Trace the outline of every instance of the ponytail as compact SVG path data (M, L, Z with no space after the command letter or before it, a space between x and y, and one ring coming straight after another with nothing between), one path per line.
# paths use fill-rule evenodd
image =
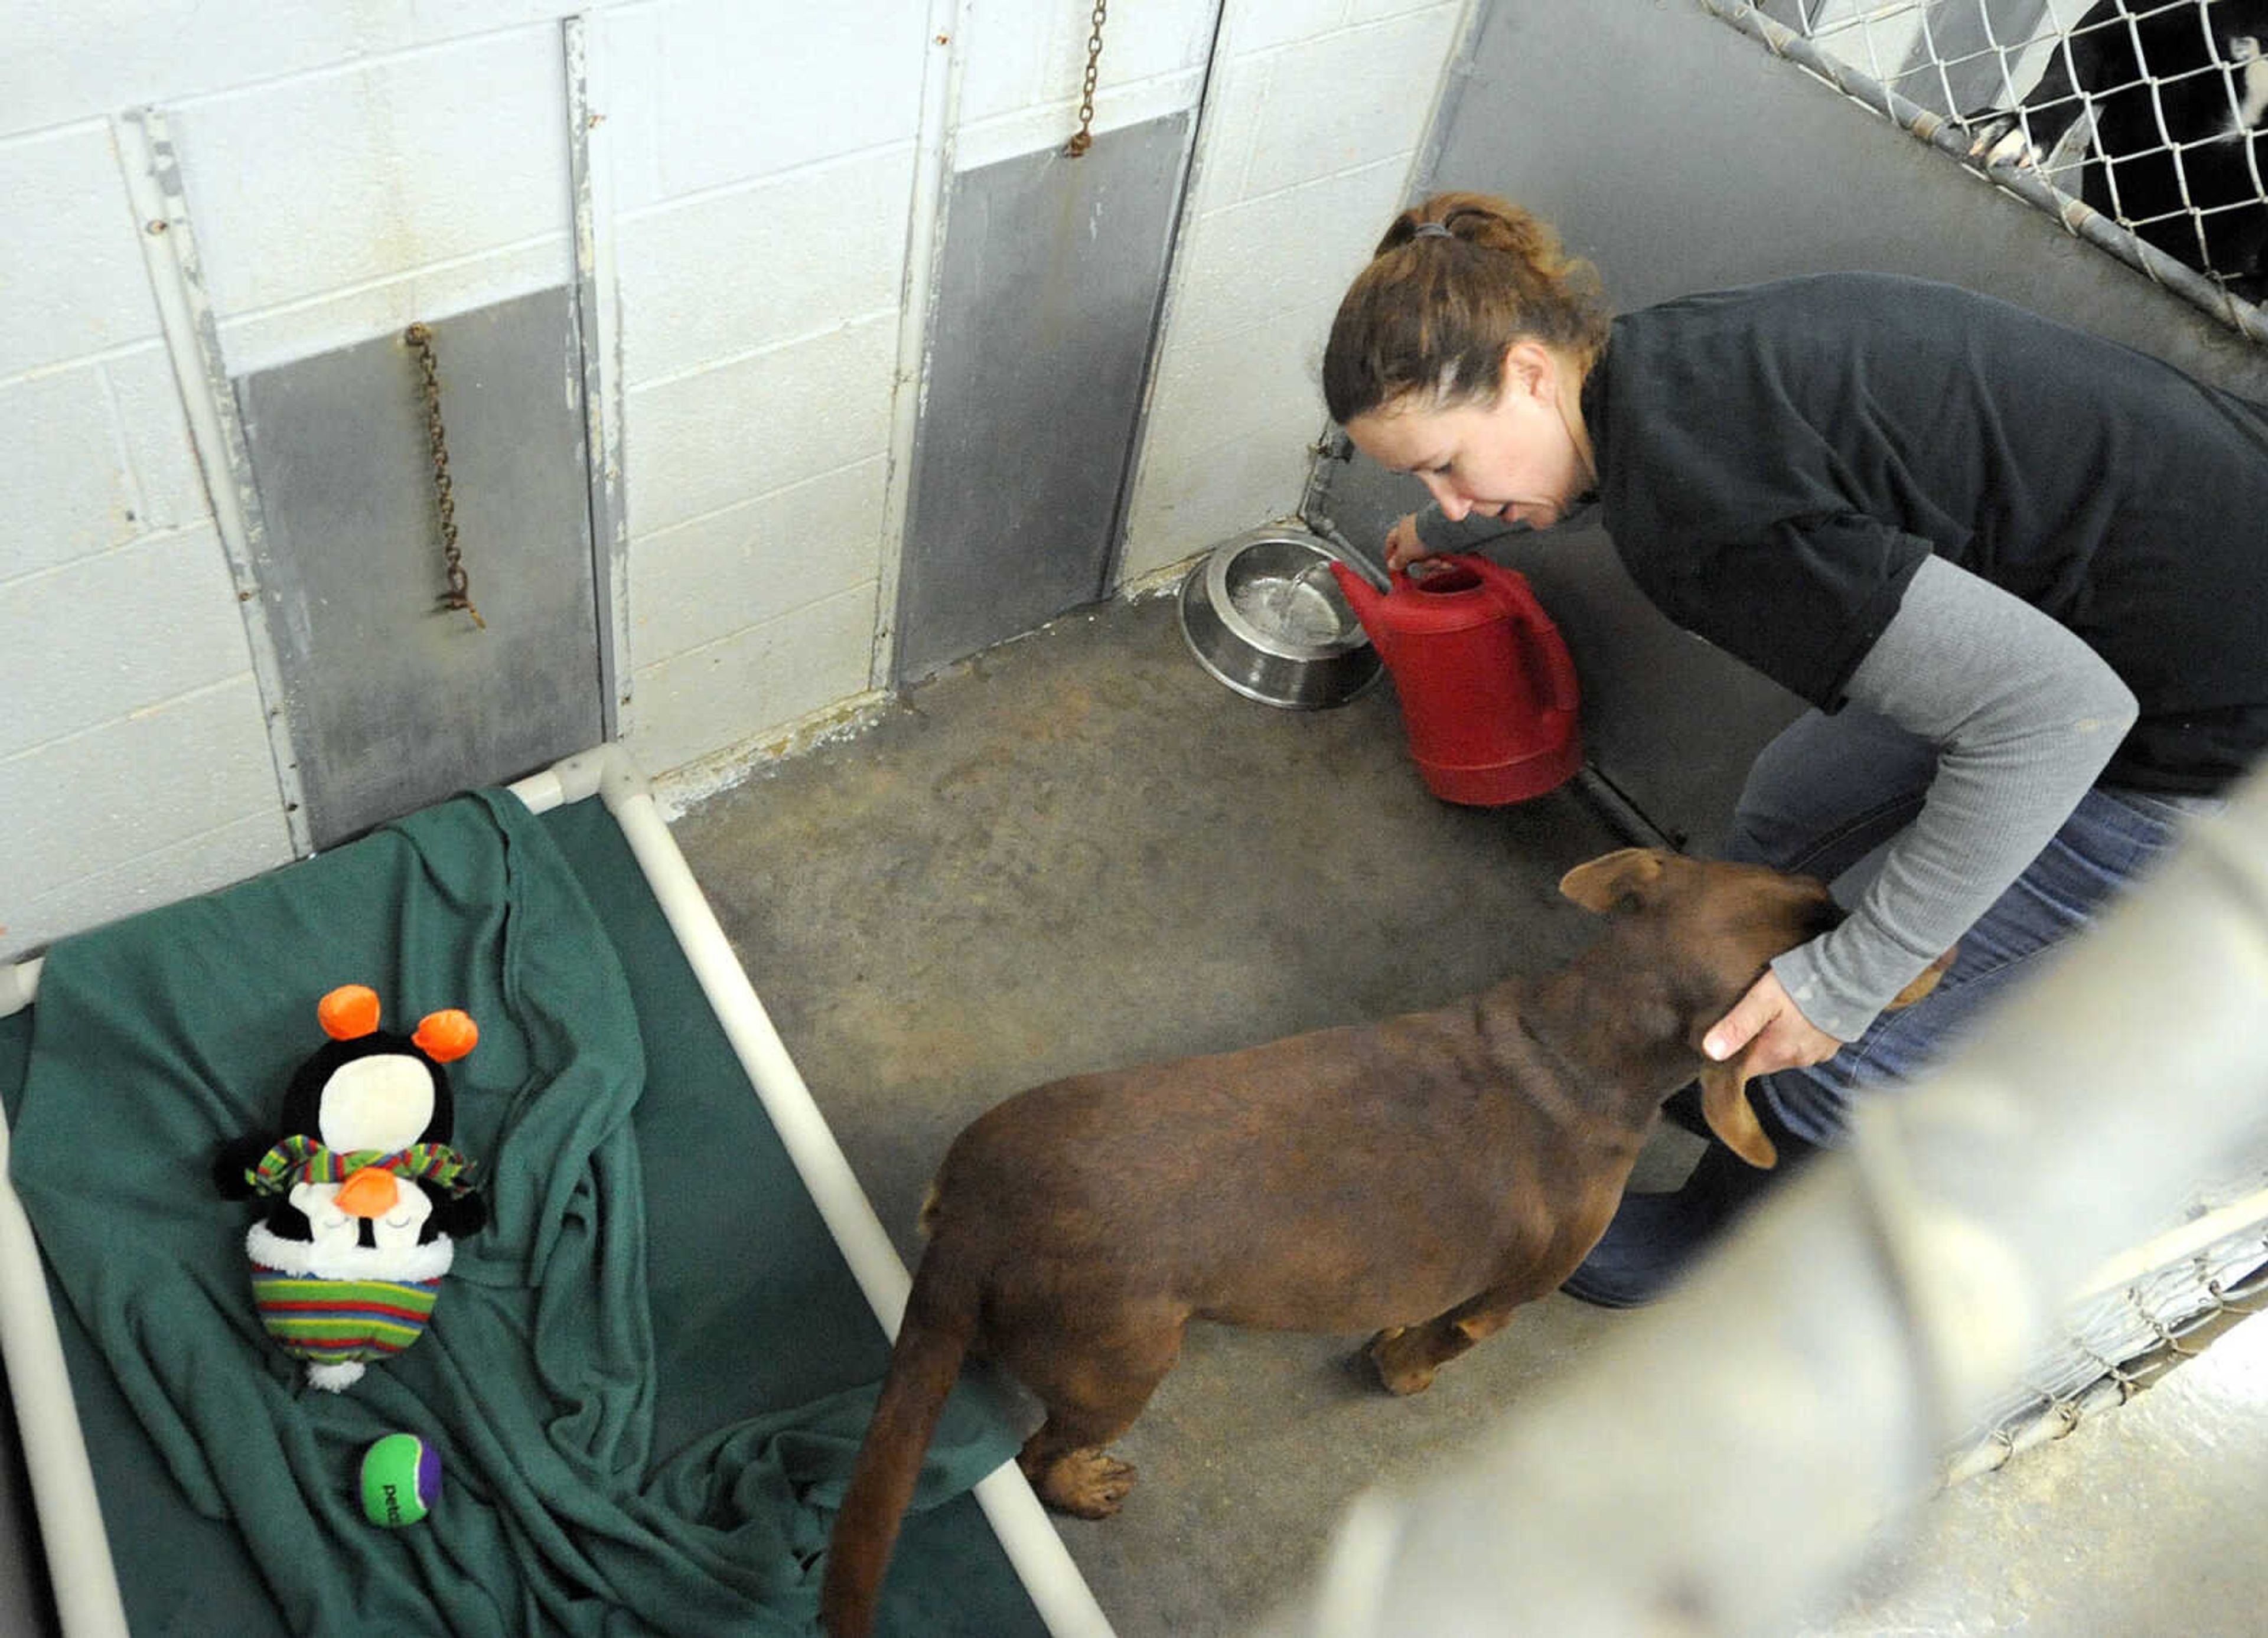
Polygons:
M1396 216L1340 305L1325 352L1322 381L1329 415L1340 425L1417 393L1434 409L1493 399L1500 390L1504 349L1517 341L1534 340L1569 351L1586 370L1605 349L1609 318L1594 268L1563 250L1556 232L1543 219L1499 198L1471 192L1435 195Z

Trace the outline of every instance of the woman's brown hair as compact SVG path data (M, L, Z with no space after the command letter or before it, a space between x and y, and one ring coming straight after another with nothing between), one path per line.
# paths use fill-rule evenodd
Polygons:
M1418 392L1434 408L1495 398L1500 388L1504 350L1517 340L1534 340L1570 350L1586 369L1605 348L1609 317L1592 265L1565 252L1556 232L1543 220L1502 199L1476 193L1444 193L1403 211L1394 221L1340 304L1323 358L1322 384L1329 412L1338 425Z

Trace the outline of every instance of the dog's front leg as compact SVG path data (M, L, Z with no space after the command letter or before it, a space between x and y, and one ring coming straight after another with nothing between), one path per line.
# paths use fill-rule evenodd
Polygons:
M1440 1314L1415 1326L1388 1328L1375 1334L1364 1350L1388 1392L1406 1396L1422 1392L1430 1385L1438 1369L1506 1326L1513 1310L1538 1294L1532 1281L1523 1280L1494 1287Z

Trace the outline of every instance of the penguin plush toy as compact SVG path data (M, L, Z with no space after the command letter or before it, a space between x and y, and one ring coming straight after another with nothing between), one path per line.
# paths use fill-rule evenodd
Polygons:
M477 1029L469 1016L455 1009L429 1014L409 1036L379 1030L379 997L365 986L335 988L319 1003L318 1017L328 1040L298 1069L285 1092L279 1129L226 1144L216 1164L216 1182L226 1198L264 1197L274 1202L247 1235L255 1302L265 1329L285 1351L306 1363L311 1385L338 1392L362 1377L367 1363L397 1354L423 1333L459 1238L485 1223L486 1206L471 1184L472 1163L448 1145L453 1128L453 1097L444 1065L464 1057L477 1043Z

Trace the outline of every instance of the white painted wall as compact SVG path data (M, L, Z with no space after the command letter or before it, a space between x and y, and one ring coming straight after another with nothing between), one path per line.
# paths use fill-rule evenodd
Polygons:
M1198 158L1198 174L1176 266L1121 564L1128 582L1295 509L1303 493L1311 444L1327 426L1319 383L1322 352L1338 300L1403 197L1464 22L1465 0L1231 0Z
M877 615L907 244L925 72L937 55L924 5L901 0L841 0L824 7L749 6L720 0L666 0L610 11L602 18L604 142L598 158L609 166L619 308L630 581L630 674L623 736L643 767L661 771L739 746L867 690Z
M1076 129L1091 7L1067 0L951 0L929 7L930 29L908 31L925 13L910 0L861 0L794 12L793 50L778 50L777 31L717 0L679 0L608 16L607 42L628 450L632 688L624 738L644 766L664 770L704 760L723 774L799 721L859 698L880 674L915 422L897 396L902 364L919 365L931 232L909 247L909 227L948 189L948 173L1064 144ZM1156 0L1110 18L1099 75L1095 127L1105 131L1197 106L1211 40L1215 0Z
M61 932L240 878L289 857L288 837L238 605L189 443L107 123L80 114L0 137L0 953L42 944ZM0 68L0 120L33 119L43 77L12 51Z
M1073 129L1091 8L1082 0L362 0L352 7L80 0L19 9L0 62L0 959L110 916L232 881L288 859L291 848L251 643L183 405L202 389L193 358L169 352L121 152L120 114L154 104L173 131L224 365L239 376L568 280L574 264L562 15L577 11L588 37L606 386L627 542L623 737L649 771L731 766L803 722L860 698L878 674L916 416L931 236L949 173L1061 144ZM1185 223L1125 568L1136 576L1294 503L1321 414L1312 368L1333 301L1398 196L1452 43L1462 0L1226 0L1224 55L1202 138L1201 193ZM1204 91L1217 0L1151 0L1108 21L1095 125L1106 130L1195 107Z

